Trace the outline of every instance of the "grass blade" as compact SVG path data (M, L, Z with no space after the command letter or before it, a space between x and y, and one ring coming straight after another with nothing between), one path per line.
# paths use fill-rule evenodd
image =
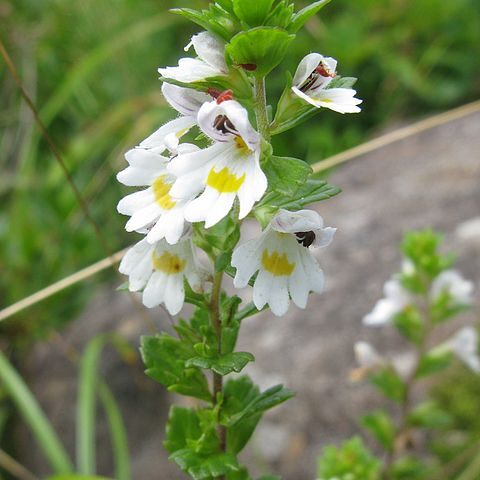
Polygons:
M18 409L21 415L33 433L39 446L53 471L57 474L63 474L72 472L73 468L72 464L63 446L41 408L23 380L15 369L0 350L0 377L8 394Z
M98 386L100 399L103 405L104 410L107 416L109 427L115 464L115 480L131 480L130 459L129 454L127 434L120 410L109 388L101 381Z

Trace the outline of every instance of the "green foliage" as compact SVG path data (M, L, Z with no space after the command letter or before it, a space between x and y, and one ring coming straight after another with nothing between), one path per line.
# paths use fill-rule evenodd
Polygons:
M261 166L268 180L269 189L286 196L294 195L299 188L304 185L312 171L311 167L305 162L295 158L270 156L265 163Z
M400 459L395 462L392 469L392 478L395 480L426 480L430 478L427 474L429 470L427 465L419 459L412 457L407 456Z
M363 426L368 430L382 447L389 451L393 450L396 430L391 418L384 410L379 410L370 413L364 416L361 421Z
M429 428L439 428L449 426L451 423L451 416L444 410L434 401L426 401L415 407L408 416L408 420L409 424L416 427Z
M230 472L235 472L240 470L235 456L229 453L222 453L216 427L216 411L211 409L191 409L173 406L170 411L170 415L167 427L166 438L164 445L171 455L171 459L175 461L181 469L189 474L193 479L198 480L214 478Z
M262 25L264 21L269 14L274 1L275 0L232 0L233 6L233 11L240 20L251 27Z
M363 443L360 438L354 437L346 442L338 448L334 446L327 446L318 460L318 470L317 474L320 480L380 480L380 461L376 459Z
M394 324L399 332L410 341L416 344L420 343L424 337L424 331L425 325L420 313L416 307L412 306L409 306L394 317Z
M146 367L146 374L153 379L163 385L170 391L208 401L212 398L208 388L207 379L199 368L193 366L186 368L186 362L197 355L192 344L174 338L164 333L156 336L146 336L142 337L141 346L141 351L143 360Z
M416 373L416 377L419 378L425 377L442 371L447 368L451 365L453 359L453 355L450 351L446 351L442 349L435 349L421 356L418 367Z
M404 254L413 264L418 275L430 281L440 274L444 270L450 267L454 261L452 255L440 255L439 248L442 241L442 237L431 230L424 231L407 233L403 242L402 249Z
M278 65L282 61L286 54L288 47L295 37L289 34L284 30L274 27L259 27L236 34L226 47L226 53L235 65L248 65L253 74L259 76L265 76Z
M293 16L292 22L289 27L289 31L296 32L313 16L322 8L332 0L319 0L307 6Z
M312 179L310 179L292 195L287 195L274 191L267 192L261 201L259 201L254 209L254 214L258 221L264 226L280 208L291 210L300 210L305 206L315 202L328 199L342 192L338 187L330 184L323 180Z
M247 364L255 360L254 356L248 352L234 352L223 355L217 355L209 357L201 356L191 358L184 364L188 368L193 366L204 369L209 369L218 374L224 376L233 372L240 373Z
M386 366L378 369L371 374L369 378L372 383L388 398L398 402L404 401L406 389L405 383L396 370L391 366Z

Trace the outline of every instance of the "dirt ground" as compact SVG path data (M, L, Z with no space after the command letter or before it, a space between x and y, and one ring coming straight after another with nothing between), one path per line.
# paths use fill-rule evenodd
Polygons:
M405 346L389 327L372 330L362 326L361 320L381 294L382 285L401 263L398 247L404 231L429 227L445 232L446 249L454 250L458 257L458 268L480 287L480 113L413 137L352 161L336 171L329 180L343 189L343 194L316 207L327 223L338 228L334 243L317 254L327 276L327 290L321 296L312 296L306 312L292 307L285 318L277 318L267 313L246 321L242 330L239 349L253 352L257 361L247 370L264 388L281 382L298 393L292 401L265 416L250 448L242 457L255 473L273 472L282 475L285 480L313 480L315 476L315 458L326 443L337 443L358 432L357 417L378 404L378 399L368 385L351 383L347 378L354 365L352 346L358 339L370 340L382 351L401 353ZM96 333L115 330L135 342L149 329L125 293L116 292L113 285L111 290L100 291L87 310L63 334L64 342L57 338L46 344L36 346L31 353L24 372L50 418L73 452L76 387L76 369L65 360L64 349L68 343L79 349ZM176 480L183 478L167 460L162 445L164 427L170 402L186 401L169 395L158 385L143 375L140 360L134 365L124 365L110 349L104 356L102 371L120 403L129 431L135 480ZM36 448L25 431L19 426L16 440L25 446L23 461L37 474L47 473ZM108 473L111 463L105 423L101 422L98 441L100 473ZM153 315L158 329L172 330L169 321L158 309ZM462 321L474 321L474 312L464 315Z

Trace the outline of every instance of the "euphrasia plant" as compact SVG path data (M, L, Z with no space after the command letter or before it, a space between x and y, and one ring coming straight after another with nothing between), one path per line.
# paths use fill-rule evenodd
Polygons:
M472 305L473 283L464 279L460 273L452 268L453 256L439 253L441 237L431 230L406 234L402 247L404 259L401 271L385 283L384 296L362 320L365 325L375 327L387 326L395 328L411 347L408 351L394 355L379 352L368 342L358 342L355 346L355 354L360 367L351 373L354 380L367 379L387 401L393 402L395 408L377 410L364 416L362 420L363 425L373 436L384 453L380 459L373 457L358 438L350 441L340 448L328 447L319 462L319 480L343 479L356 480L429 480L450 478L432 458L425 459L422 433L434 432L436 428L447 428L449 421L449 412L445 410L419 388L428 379L430 384L433 376L449 367L456 357L476 374L480 373L477 330L471 326L463 326L445 336L445 323L453 320L463 311Z
M219 0L204 11L179 9L175 11L205 29L192 37L185 50L194 50L193 55L179 60L178 66L159 68L165 100L180 114L125 154L129 166L117 175L120 183L142 189L123 198L117 207L120 213L130 216L125 229L143 234L143 238L125 254L119 270L128 276L130 291L142 291L143 304L151 309L162 304L171 315L179 314L185 302L195 306L191 320L179 320L175 327L178 337L163 334L143 338L141 350L148 375L171 391L198 399L195 408L172 407L164 445L180 468L194 479L250 480L247 469L238 463L237 455L245 447L264 411L289 399L294 394L280 384L262 392L247 376L231 377L224 383L224 376L240 371L255 358L251 353L234 350L242 320L267 307L277 316L286 314L291 300L299 307L305 309L310 292L322 293L325 277L311 249L329 245L336 229L325 226L321 215L304 207L340 193L338 188L314 176L308 164L298 158L274 156L270 138L297 125L326 108L341 113L360 112L352 85L356 79L339 77L335 59L311 52L301 60L294 75L290 77L276 109L268 105L264 79L281 63L298 30L330 0L316 1L297 13L291 0ZM244 304L238 296L228 296L221 287L225 275L232 277L234 288L253 287L253 302ZM257 220L263 231L257 238L239 243L241 223L247 216ZM211 266L202 266L197 252L203 251Z

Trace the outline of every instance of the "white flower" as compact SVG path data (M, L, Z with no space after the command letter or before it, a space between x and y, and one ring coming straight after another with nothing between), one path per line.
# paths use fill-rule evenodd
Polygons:
M258 271L253 288L253 300L255 305L260 311L267 303L275 315L280 316L287 312L291 298L298 307L305 309L310 291L321 293L324 287L324 274L308 247L312 245L322 247L326 246L331 242L336 229L323 226L323 219L315 211L305 210L294 212L281 210L259 238L248 241L236 248L232 257L232 265L237 269L234 281L235 287L242 288L246 286L253 275Z
M384 284L384 293L385 297L377 302L372 311L363 318L363 324L371 326L379 326L391 322L393 318L412 302L411 294L403 287L397 278L393 278Z
M158 70L162 77L175 80L184 83L189 83L199 81L213 77L224 76L228 74L228 68L225 61L224 54L225 45L209 32L202 32L193 36L190 43L185 48L186 52L192 45L198 57L199 58L184 58L180 59L177 67L173 67L159 68Z
M433 281L430 292L430 296L433 301L443 294L448 294L452 302L457 305L468 305L472 303L472 295L474 288L473 283L463 278L460 273L454 270L446 270L439 274L437 278Z
M189 192L189 196L182 198L171 196L170 191L175 178L166 168L170 159L154 152L140 148L136 148L129 151L125 156L129 164L126 169L118 173L117 178L120 182L128 186L149 186L145 189L128 195L121 200L117 207L119 213L131 216L125 227L127 231L137 231L141 232L148 228L146 239L149 243L154 243L164 238L170 244L176 244L185 231L184 211L189 202L199 192L193 190ZM178 147L178 153L184 153L197 151L199 147L189 144L183 144Z
M179 139L188 132L191 128L197 124L197 114L202 104L211 100L210 96L204 93L191 89L185 88L170 84L164 83L162 86L162 93L169 104L181 114L181 116L165 124L147 138L141 142L139 146L146 149L151 149L158 153L162 153L167 149L171 151L175 150L179 143Z
M190 239L183 239L175 245L170 245L163 240L152 245L143 239L127 251L120 264L120 272L129 276L129 291L143 291L142 301L146 307L152 308L163 303L171 315L178 314L183 305L185 296L184 285L184 278L186 278L193 290L201 290L201 274L196 261Z
M381 356L379 354L375 348L371 344L361 341L363 342L356 342L354 346L354 352L356 360L360 367L368 369L372 369L382 365L385 363L385 359Z
M191 222L205 221L205 228L213 226L229 213L237 196L240 204L239 219L244 218L251 210L255 202L262 197L267 187L267 180L259 164L261 149L260 137L250 124L247 111L235 100L224 100L225 96L221 95L218 100L203 104L198 114L198 124L202 131L214 141L213 145L200 151L178 155L167 167L177 178L171 190L172 196L184 197L191 191L203 190L202 194L188 205L185 211L185 219Z
M453 337L444 344L443 348L444 348L452 352L465 364L473 371L476 373L480 373L480 359L478 351L478 338L477 331L472 327L464 327L457 332Z
M357 113L361 111L358 105L363 101L355 97L356 91L350 88L327 88L336 75L337 61L330 57L325 57L317 53L311 53L303 58L298 67L293 80L292 91L298 96L315 107L324 107L340 113Z

